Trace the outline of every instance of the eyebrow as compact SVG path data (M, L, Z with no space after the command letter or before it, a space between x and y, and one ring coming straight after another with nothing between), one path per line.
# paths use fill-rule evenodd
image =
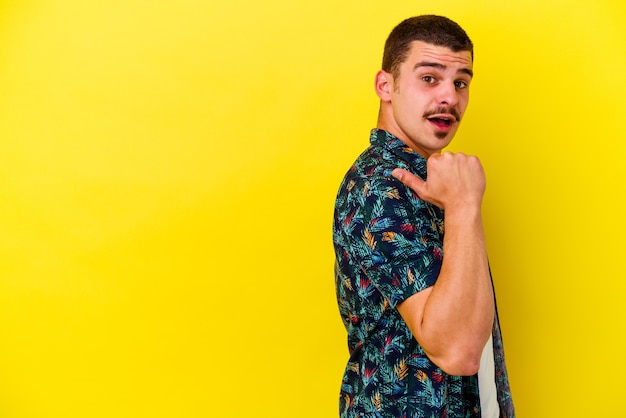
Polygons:
M445 70L447 67L444 65L440 63L436 62L425 61L421 61L421 62L416 63L414 67L414 70L416 70L420 67L431 67L436 68L441 70ZM461 68L458 72L466 74L470 76L471 77L473 77L473 72L471 69L467 68Z

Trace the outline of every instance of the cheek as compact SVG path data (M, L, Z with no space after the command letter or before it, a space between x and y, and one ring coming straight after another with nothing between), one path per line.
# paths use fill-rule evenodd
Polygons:
M466 94L461 95L459 100L461 105L462 105L463 110L466 108L469 102L469 92L465 93Z
M468 98L466 97L461 97L459 100L459 105L458 103L457 108L460 114L463 115L465 114L468 104Z

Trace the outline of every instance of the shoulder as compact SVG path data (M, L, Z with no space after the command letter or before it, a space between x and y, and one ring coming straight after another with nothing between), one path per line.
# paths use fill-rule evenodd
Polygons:
M335 205L335 228L340 229L347 229L354 232L357 225L368 230L373 233L395 228L404 228L406 232L412 232L419 228L421 223L432 217L432 209L430 204L420 199L414 192L392 176L391 172L398 167L405 168L412 171L410 165L398 158L394 159L381 155L380 151L371 147L359 157L346 174L340 186Z
M399 181L392 177L391 173L394 169L399 167L409 170L411 169L407 163L393 154L392 150L379 146L372 145L361 154L352 165L345 175L341 184L339 191L339 195L343 194L348 195L360 194L364 196L376 196L385 197L390 192L390 197L394 197L397 193L406 192L408 189L402 185Z

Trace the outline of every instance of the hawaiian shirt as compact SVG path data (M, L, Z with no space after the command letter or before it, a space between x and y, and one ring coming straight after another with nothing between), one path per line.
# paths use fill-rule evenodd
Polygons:
M349 358L343 377L340 393L340 416L345 418L362 417L378 417L429 418L436 417L459 418L480 417L480 405L477 376L455 376L446 374L428 358L396 309L397 305L410 296L435 284L441 268L443 256L444 214L440 208L420 199L415 193L391 176L391 171L397 167L404 168L426 180L426 160L394 136L382 130L374 129L371 133L371 146L359 156L344 178L337 195L333 228L333 238L336 256L335 275L336 293L340 313L348 335ZM513 418L514 414L504 359L500 330L496 312L493 333L496 380L501 417Z

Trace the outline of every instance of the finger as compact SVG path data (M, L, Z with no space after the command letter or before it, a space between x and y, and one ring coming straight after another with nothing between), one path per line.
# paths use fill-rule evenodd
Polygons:
M397 179L417 193L419 194L425 182L421 179L405 169L397 168L392 171L392 176Z

